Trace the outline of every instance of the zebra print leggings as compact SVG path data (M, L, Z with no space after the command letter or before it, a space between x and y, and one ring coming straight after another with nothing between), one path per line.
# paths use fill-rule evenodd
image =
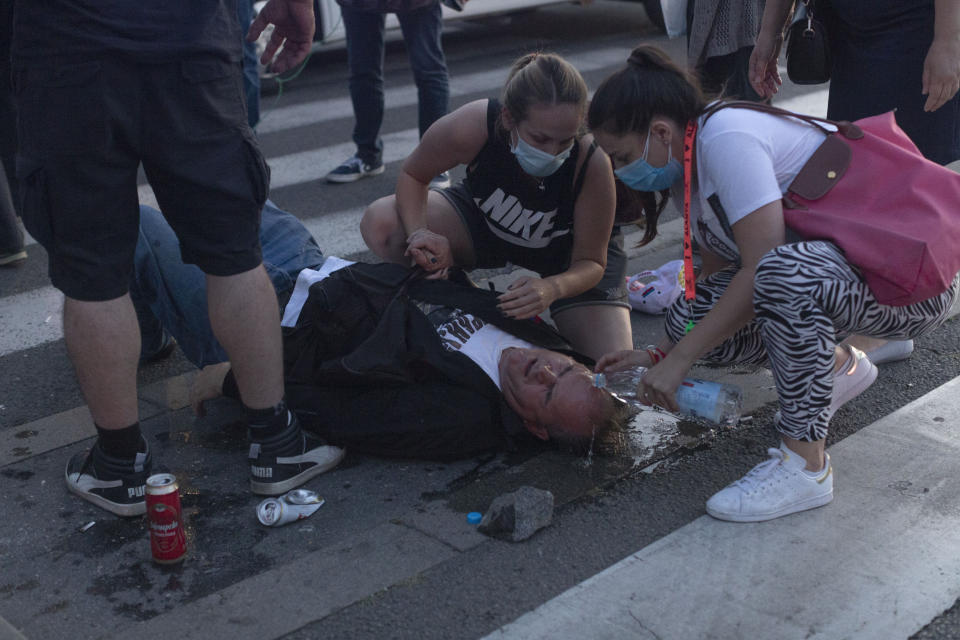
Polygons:
M955 277L949 289L938 296L913 305L896 307L879 304L856 270L849 264L840 250L830 242L812 241L780 246L765 255L758 264L753 299L756 318L703 357L707 362L769 364L777 387L781 414L778 428L785 436L804 441L817 441L826 437L833 382L834 347L838 333L893 339L910 339L925 335L942 324L960 288L960 274ZM698 322L716 303L736 273L736 269L730 268L711 275L696 285L697 296L690 306L682 297L669 309L665 322L666 335L675 343L682 339L688 320Z

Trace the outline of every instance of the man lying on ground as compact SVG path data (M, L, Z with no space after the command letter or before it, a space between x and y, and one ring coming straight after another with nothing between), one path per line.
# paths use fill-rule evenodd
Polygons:
M559 334L543 322L508 319L498 311L496 293L461 282L423 279L421 272L394 264L353 264L327 274L338 260L325 259L301 222L267 202L261 227L264 262L281 298L289 294L294 278L300 277L284 313L284 361L287 403L298 415L304 427L337 446L379 455L442 459L467 456L495 448L512 448L529 435L586 450L593 436L626 419L625 411L611 396L592 386L591 360L573 352ZM202 414L204 401L220 396L238 397L229 364L208 328L202 290L176 255L176 241L157 211L143 207L134 288L145 336L162 326L175 337L192 363L203 368L193 384L192 404ZM155 348L163 349L163 338L152 340Z

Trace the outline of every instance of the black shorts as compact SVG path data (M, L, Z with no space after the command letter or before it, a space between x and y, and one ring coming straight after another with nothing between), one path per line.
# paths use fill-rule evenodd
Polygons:
M477 206L465 184L461 182L448 188L435 190L451 204L465 225L474 249L475 261L473 268L490 268L503 267L509 263L534 270L542 276L556 275L568 269L570 245L559 250L551 245L546 248L533 251L529 249L508 244L493 234L484 222L482 213ZM624 239L619 227L614 227L607 249L607 263L605 271L599 283L591 289L575 296L554 301L550 307L551 315L569 308L590 305L609 305L620 306L630 309L626 286L627 257L624 250Z
M213 56L198 56L178 62L139 64L115 57L40 64L15 70L19 142L17 171L22 197L22 217L28 230L48 251L51 283L72 299L92 301L113 299L127 293L138 230L137 170L141 162L163 213L180 240L182 259L211 275L228 276L250 270L261 263L258 233L260 213L269 185L269 170L247 123L239 65Z

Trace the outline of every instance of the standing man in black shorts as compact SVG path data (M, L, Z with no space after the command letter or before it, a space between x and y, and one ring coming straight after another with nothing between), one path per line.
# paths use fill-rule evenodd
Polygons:
M262 265L258 235L259 215L269 187L269 170L248 125L241 81L241 41L235 0L191 0L187 2L121 2L117 0L34 0L16 3L13 54L14 77L19 115L18 175L23 193L23 219L29 231L48 251L51 282L65 294L63 337L99 435L90 452L71 457L65 472L68 490L120 516L144 514L144 485L153 461L138 422L136 374L141 338L128 291L138 230L137 170L141 163L163 211L179 238L184 261L198 265L207 275L209 316L216 335L233 361L249 424L251 485L257 493L277 495L336 465L344 452L307 436L284 403L279 318L274 291ZM298 63L308 52L315 28L312 0L270 0L250 29L253 38L270 22L276 26L264 58L268 60L285 44L273 67L280 73Z

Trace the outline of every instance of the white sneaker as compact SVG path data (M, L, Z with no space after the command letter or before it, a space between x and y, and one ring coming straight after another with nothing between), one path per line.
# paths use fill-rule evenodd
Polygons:
M878 372L877 368L861 350L846 345L850 357L842 370L834 374L833 381L833 388L829 412L831 417L839 408L854 398L871 386L876 379Z
M877 368L865 354L857 348L848 345L843 348L848 350L850 356L843 369L833 374L833 387L829 412L830 419L838 409L871 386L876 379L878 374ZM781 412L777 410L773 418L775 427L779 430Z
M804 472L806 463L803 457L791 451L782 444L780 448L768 448L770 459L756 466L742 478L713 495L706 503L706 513L718 519L737 522L760 522L825 505L831 501L833 496L833 485L832 468L829 455L825 453L824 469L815 475Z
M875 365L884 363L900 361L910 357L914 349L914 342L911 338L906 340L891 340L865 353L868 359Z

